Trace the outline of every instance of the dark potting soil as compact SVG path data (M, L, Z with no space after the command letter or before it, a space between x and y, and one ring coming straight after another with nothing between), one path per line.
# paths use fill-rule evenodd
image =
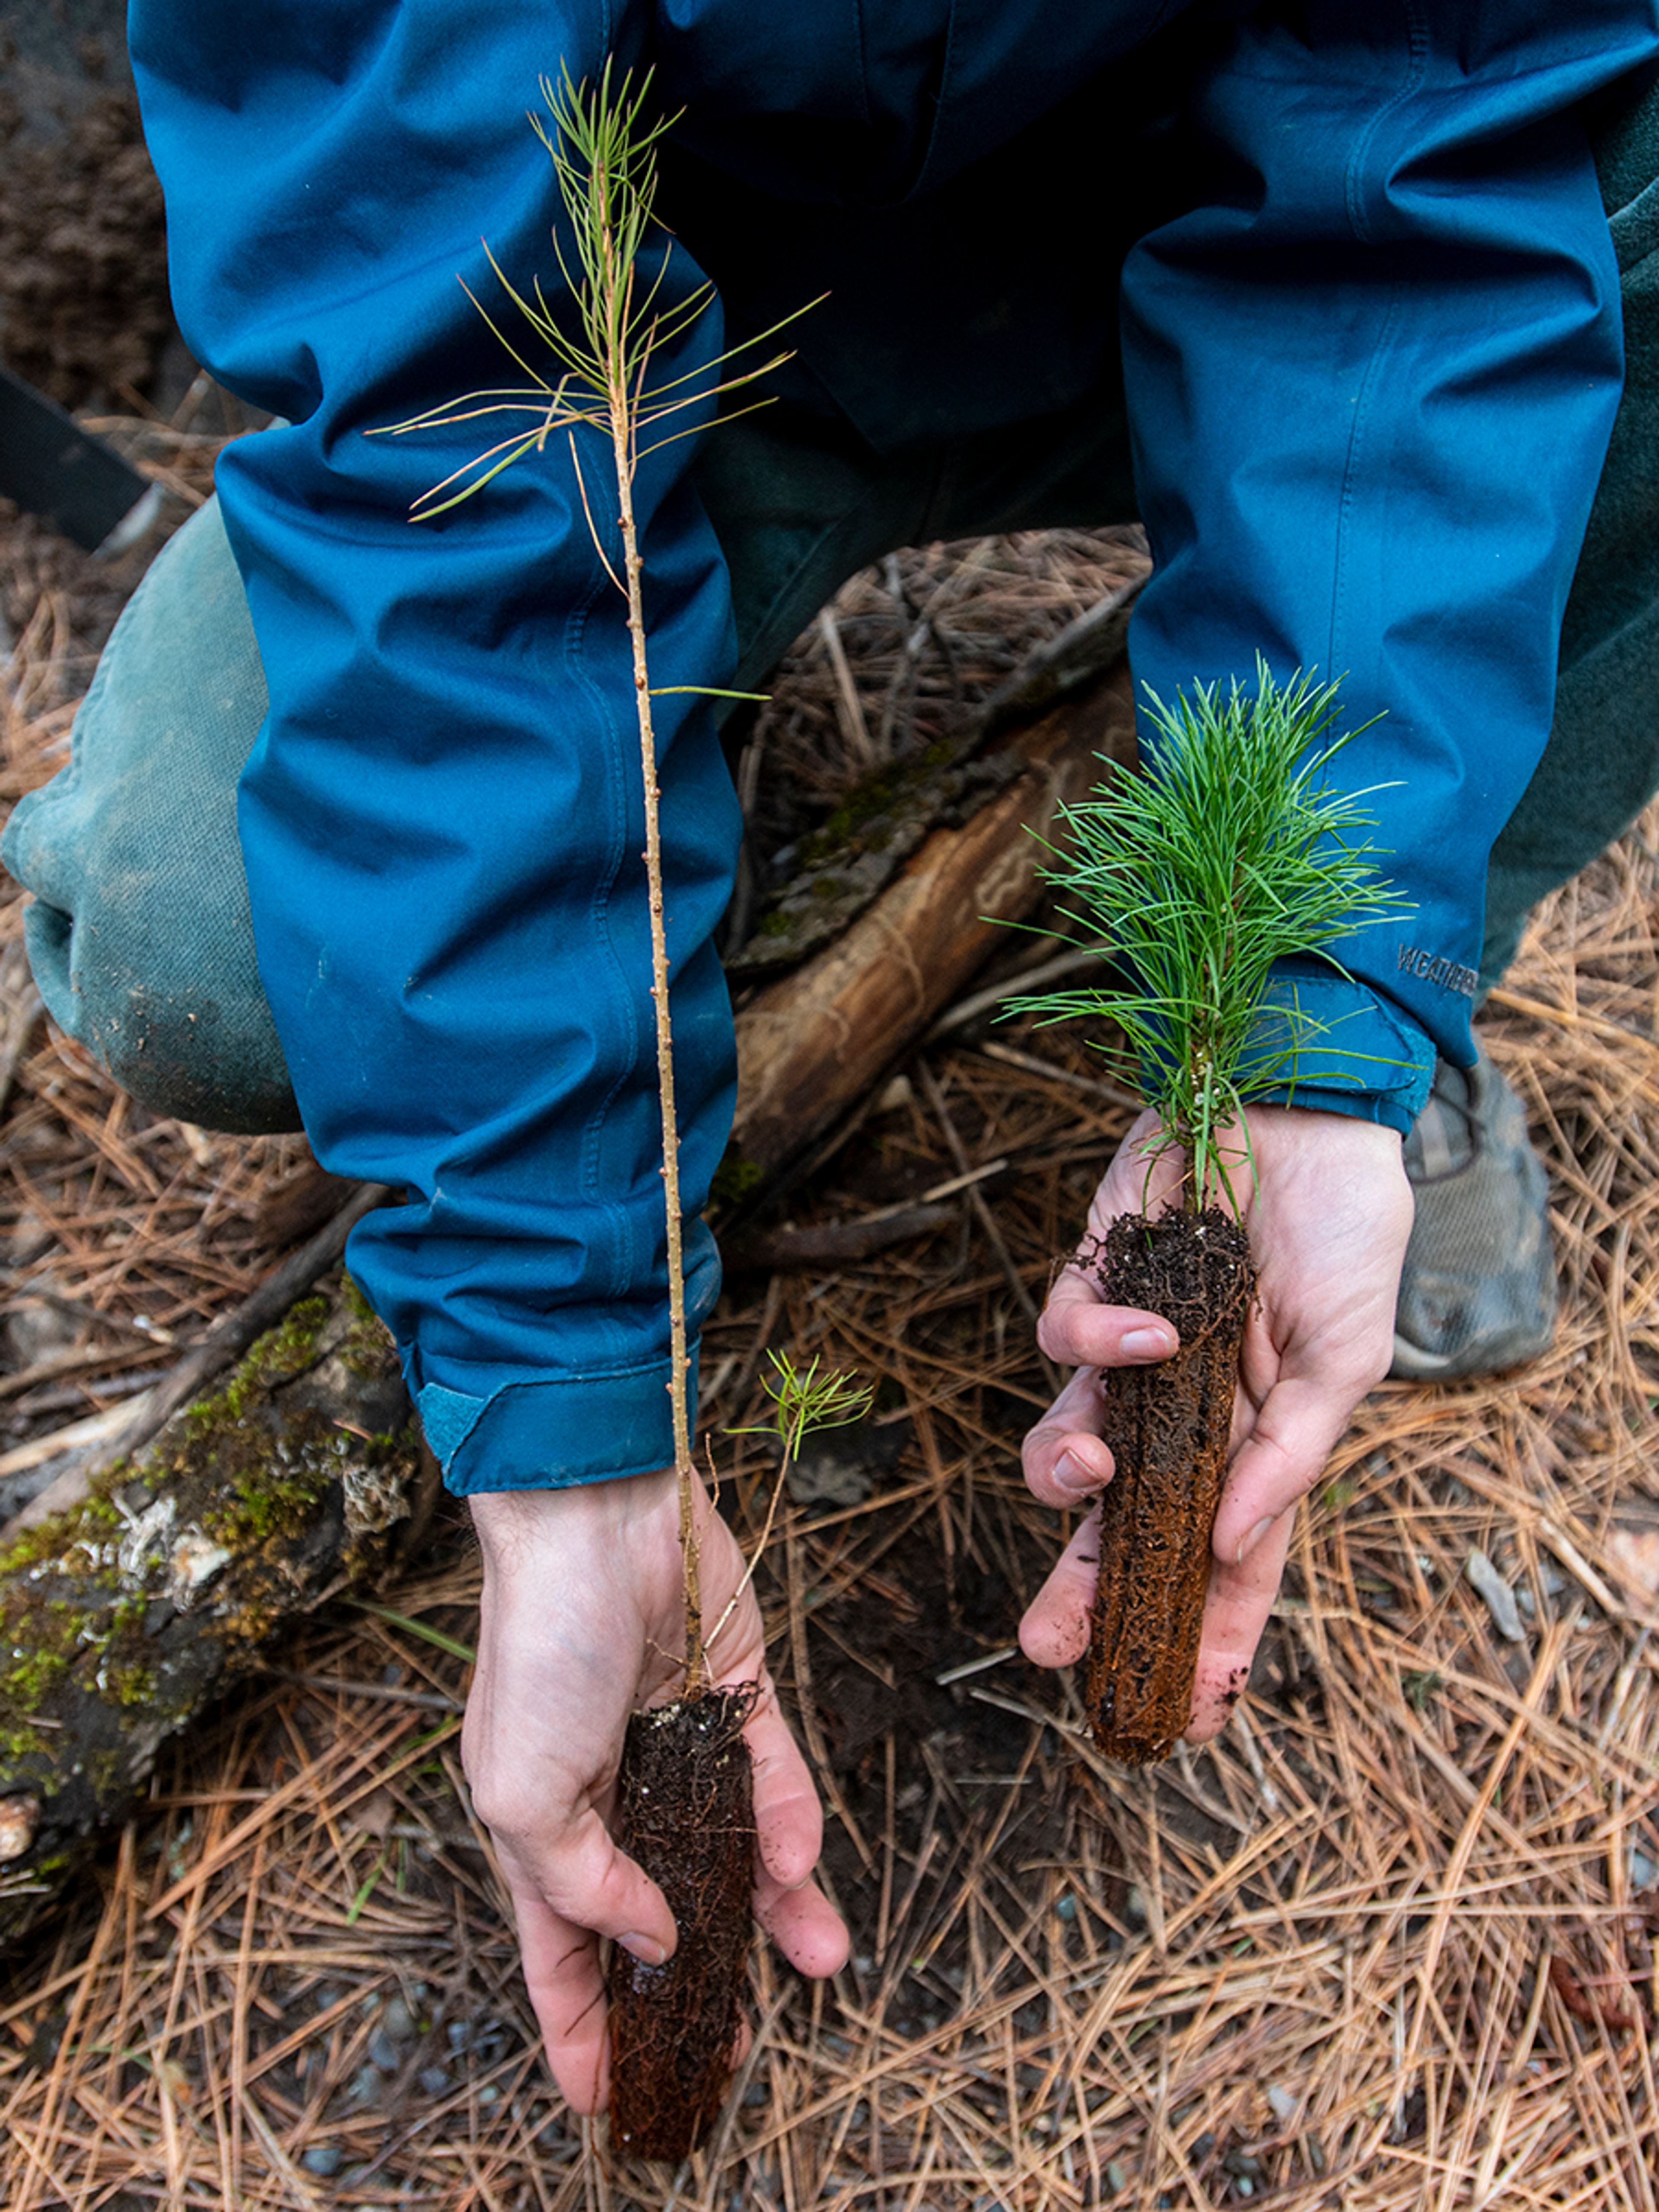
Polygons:
M164 219L161 190L143 143L136 99L121 87L99 94L73 113L31 125L7 82L0 81L0 336L8 365L66 407L113 406L132 390L148 390L173 325L167 291Z
M742 1731L754 1704L755 1685L707 1692L632 1717L618 1781L623 1845L663 1889L679 1931L676 1951L661 1966L646 1966L617 1947L612 1953L609 1978L611 2050L611 2143L618 2154L676 2163L704 2142L726 2100L739 2030L750 1932L755 1839L751 1760Z
M1102 1499L1099 1577L1092 1615L1085 1697L1095 1738L1105 1755L1135 1765L1167 1757L1188 1726L1210 1568L1211 1537L1224 1476L1241 1339L1256 1278L1245 1233L1231 1217L1213 1206L1196 1214L1170 1212L1154 1220L1123 1216L1079 1258L1110 1303L1159 1313L1174 1323L1182 1341L1176 1357L1154 1366L1113 1370L1103 1376L1103 1433L1117 1469Z

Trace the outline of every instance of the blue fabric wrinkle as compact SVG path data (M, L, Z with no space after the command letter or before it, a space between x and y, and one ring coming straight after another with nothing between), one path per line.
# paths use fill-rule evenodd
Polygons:
M1134 673L1163 694L1268 663L1341 677L1350 722L1386 715L1342 757L1351 785L1378 785L1376 833L1413 914L1333 947L1353 978L1339 1033L1388 1049L1399 1072L1366 1085L1299 1082L1295 1097L1402 1126L1436 1050L1468 1060L1469 996L1447 981L1479 961L1485 860L1548 732L1561 612L1620 388L1615 258L1576 105L1659 55L1656 0L1465 0L1427 11L1389 0L1184 8L1149 0L905 0L884 12L842 0L657 0L657 3L289 0L231 17L213 0L134 0L130 34L150 145L167 197L177 312L196 357L287 424L226 449L219 486L273 702L242 785L240 820L262 977L315 1150L328 1167L410 1193L354 1232L351 1267L393 1333L456 1489L582 1481L666 1462L665 1259L630 659L622 607L591 546L567 449L557 441L434 527L410 525L410 503L474 449L477 425L397 439L366 434L469 391L517 380L456 278L506 314L479 234L516 282L555 283L553 173L522 118L542 73L650 60L696 159L801 210L801 239L829 238L805 211L972 186L976 161L1060 107L1075 121L1115 70L1158 54L1179 194L1124 264L1121 319L1141 503L1159 563L1132 629ZM706 701L658 702L687 1209L701 1208L729 1127L736 1083L729 1009L714 945L742 827ZM688 476L689 441L647 461L637 489L655 683L720 685L736 658L725 564ZM956 382L936 301L896 265L871 372L826 344L826 384L854 395L876 444L948 434ZM1077 325L1047 407L1084 390L1113 321L1079 246ZM713 241L740 265L742 195L703 199ZM960 386L969 428L1002 419L963 340ZM663 365L675 374L720 352L718 310ZM690 1253L699 1313L712 1303L719 1262L700 1224ZM908 359L930 363L924 399L884 406ZM700 277L679 246L671 289ZM952 216L940 251L972 246Z

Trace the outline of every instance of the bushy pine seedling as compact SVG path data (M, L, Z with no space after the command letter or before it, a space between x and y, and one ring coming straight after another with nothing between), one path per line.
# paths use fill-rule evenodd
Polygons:
M1407 902L1377 873L1364 798L1332 787L1331 763L1357 731L1333 736L1340 686L1299 671L1281 686L1258 657L1255 688L1196 684L1170 704L1147 692L1156 744L1139 773L1117 773L1089 799L1060 810L1066 840L1042 875L1073 901L1073 916L1100 936L1120 980L1009 1000L1006 1012L1034 1013L1043 1023L1080 1017L1127 1040L1096 1036L1097 1048L1127 1062L1164 1125L1148 1155L1179 1147L1189 1162L1182 1197L1193 1212L1222 1196L1238 1212L1230 1176L1245 1103L1269 1093L1292 1094L1303 1052L1328 1030L1291 997L1262 1017L1275 963L1320 951L1340 938L1399 913ZM1321 1062L1352 1058L1351 1080L1363 1082L1364 1059L1327 1046Z

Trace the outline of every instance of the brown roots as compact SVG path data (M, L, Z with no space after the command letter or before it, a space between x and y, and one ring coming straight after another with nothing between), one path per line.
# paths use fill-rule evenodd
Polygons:
M750 1926L755 1837L751 1759L742 1732L758 1692L753 1684L708 1691L633 1717L629 1724L619 1779L622 1843L664 1892L679 1931L677 1949L665 1966L647 1966L617 1948L608 1971L611 2051L611 2142L619 2154L678 2163L704 2142L726 2096L739 2033Z
M1107 1757L1138 1765L1166 1757L1188 1725L1209 1571L1212 1534L1224 1475L1241 1340L1255 1279L1245 1233L1230 1216L1212 1206L1198 1214L1173 1212L1154 1220L1122 1216L1080 1263L1094 1273L1109 1303L1157 1312L1173 1322L1182 1341L1176 1357L1156 1365L1111 1370L1103 1376L1105 1436L1116 1471L1103 1495L1098 1584L1091 1623L1085 1698L1096 1741Z

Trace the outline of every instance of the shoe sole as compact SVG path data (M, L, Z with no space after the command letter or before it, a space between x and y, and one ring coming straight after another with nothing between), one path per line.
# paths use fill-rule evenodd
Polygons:
M1554 1342L1553 1332L1547 1337L1519 1336L1482 1345L1465 1346L1455 1354L1434 1355L1395 1334L1394 1354L1388 1380L1431 1381L1498 1374L1530 1362L1547 1352Z

